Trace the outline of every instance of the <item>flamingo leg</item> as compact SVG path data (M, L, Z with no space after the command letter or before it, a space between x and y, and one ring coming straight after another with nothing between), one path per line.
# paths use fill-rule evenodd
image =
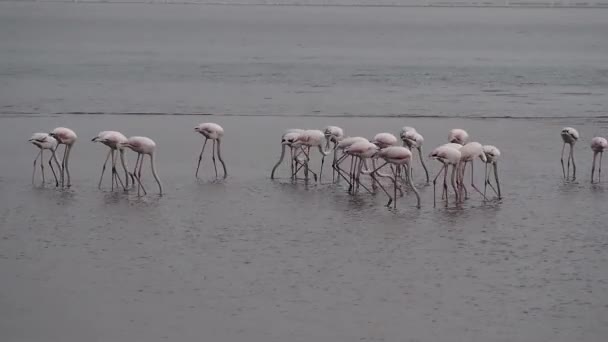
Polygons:
M497 161L495 161L493 165L493 167L495 178L497 190L498 198L500 199L502 198L501 193L500 183L499 181L497 165Z
M375 176L375 173L373 172L372 171L371 175L373 182L377 183L389 199L389 200L386 206L390 206L393 200L391 196L385 188L379 181Z
M116 170L115 169L115 154L113 149L110 149L111 159L111 189L112 193L114 191L115 175Z
M61 167L56 156L55 150L52 150L52 158L55 162L58 169L58 173L61 169ZM60 186L59 185L59 182L56 176L56 187Z
M567 177L571 176L570 175L570 164L571 158L572 146L573 145L569 144L570 148L568 157L567 162Z
M444 173L444 177L442 195L442 200L445 196L446 204L447 206L448 202L448 189L447 176L448 172L449 164L445 166Z
M496 189L491 183L490 178L490 173L488 173L487 176L487 185L490 186L490 187L499 198L500 198L499 192ZM493 169L495 169L495 163L491 163L490 167ZM497 183L498 185L498 182Z
M107 154L106 158L102 167L102 171L98 184L98 189L101 189L101 186L104 172L105 172L107 162L110 157L112 150L109 150Z
M204 150L207 142L208 138L205 138L204 145L203 143L202 149L201 151L198 159L198 163L195 174L195 177L198 178L198 174L201 162L203 155ZM139 159L139 154L138 157Z
M65 159L65 168L67 179L67 187L71 187L71 175L69 169L69 160L71 152L72 146L74 145L71 145L67 146L67 155Z
M61 166L61 186L63 187L65 183L65 176L66 166L65 168L68 145L63 145L65 146L64 149Z
M223 179L227 178L227 169L222 157L221 156L221 139L217 139L217 155L219 160L222 165L223 170L224 174Z
M424 162L424 160L422 152L422 147L420 146L418 146L417 151L418 149L420 161L423 168L425 172L426 178L426 183L428 184L430 182L428 169L427 168Z
M565 147L566 143L564 141L561 154L561 160L560 158L563 174L563 178L566 179L566 173L564 165L563 156L564 155Z
M37 163L38 158L40 157L42 153L42 149L41 148L39 152L36 156L36 157L33 162L33 167L32 180L32 184L36 183L35 182L35 175Z
M591 176L591 183L595 182L594 181L594 175L596 164L596 159L598 152L594 152L593 157L592 165Z
M414 185L412 180L411 173L412 171L411 164L407 164L403 167L406 167L405 173L409 171L410 175L409 179L408 177L409 184L411 188L415 194L417 198L417 207L420 208L421 206L421 201L420 196L418 191Z
M436 175L433 180L433 194L434 206L436 206L436 183L438 178L441 174L442 171L446 168L446 164L444 163L443 162L442 167Z
M144 160L144 156L140 154L141 156L141 157L138 170L138 177L141 189L144 193L144 195L147 195L147 192L141 181L142 175L142 169ZM140 195L139 191L139 187L138 190L138 195Z
M57 179L56 174L53 167L52 162L53 155L53 151L51 149L51 156L49 158L48 163L49 165L55 180L57 185ZM41 161L42 162L43 162L42 158Z
M394 188L393 195L394 197L393 208L396 209L397 195L397 176L394 169L391 164L391 170L393 173L393 182Z
M216 161L215 156L216 145L216 141L217 140L213 139L212 154L212 159L215 171L215 177L217 180L218 176Z
M483 194L485 198L486 195L487 185L489 184L488 169L488 164L486 161L485 165L484 182L484 189Z
M40 151L40 164L42 176L42 182L43 186L45 183L45 179L44 164L44 157L43 159L44 154L44 150L42 148Z
M471 184L472 188L478 192L479 194L483 196L485 202L487 199L484 193L481 192L474 183L474 161L471 161Z
M457 175L456 177L457 169L458 169L456 164L454 164L452 168L451 179L451 184L455 194L455 200L458 204L460 198L460 194L457 188L457 179L456 181Z
M576 178L576 167L574 153L574 144L570 144L570 153L572 162L573 170L572 180L575 180Z
M598 174L598 182L601 182L601 173L602 161L603 151L601 152L600 153L599 167Z
M119 182L122 187L124 191L126 188L119 175L116 168L116 159L118 156L118 151L116 150L112 150L112 157L113 165L112 167L113 179L117 180L115 181L117 189L118 187Z

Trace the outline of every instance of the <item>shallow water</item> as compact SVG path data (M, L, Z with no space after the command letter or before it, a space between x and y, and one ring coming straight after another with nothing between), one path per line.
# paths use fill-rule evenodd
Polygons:
M592 185L588 182L591 163L590 138L607 134L605 56L606 49L604 12L476 9L470 11L318 8L36 4L0 3L0 105L0 273L0 333L5 341L199 341L603 341L608 334L608 282L607 183ZM270 181L270 170L278 158L280 135L285 128L321 128L330 124L342 126L349 135L370 137L383 130L396 133L402 125L415 126L425 137L426 152L445 141L449 128L466 128L475 140L501 148L500 171L504 200L484 202L476 195L462 206L432 207L432 187L423 185L420 167L414 170L424 205L418 210L410 193L399 199L397 210L387 209L384 194L348 196L343 185L332 185L327 164L321 184L290 183L287 164L279 170L281 179ZM96 187L106 147L89 141L100 131L110 129L153 138L158 144L158 169L167 194L159 197L148 169L143 177L149 196L109 191L107 178L102 191ZM72 154L73 187L65 190L29 183L36 149L26 141L33 132L44 132L65 124L80 135ZM230 177L215 182L210 160L204 160L202 181L194 178L195 163L203 140L192 129L202 121L218 122L227 130L222 146ZM578 181L564 182L561 177L559 129L573 125L582 133L576 148ZM210 112L217 115L124 115L124 113L185 113ZM389 117L404 112L425 117ZM427 161L435 173L439 165ZM501 96L501 92L526 96Z
M293 118L75 115L0 117L0 154L12 162L3 164L0 181L1 265L3 277L0 329L8 341L168 340L268 341L351 340L464 341L601 341L607 332L608 250L606 183L592 185L587 182L591 157L587 132L606 128L607 121L585 120L567 121L585 134L577 147L579 181L566 183L561 179L559 130L565 121L496 119ZM349 196L343 186L331 185L328 167L322 184L294 184L284 178L272 182L268 175L279 154L280 131L286 127L306 127L314 121L316 125L337 124L353 135L369 135L408 123L425 134L427 147L442 143L449 127L465 127L478 141L495 143L503 152L500 169L505 200L485 203L475 196L462 207L432 207L432 187L424 186L419 167L415 175L424 204L417 210L413 196L400 197L397 210L386 209L383 194ZM166 190L164 197L109 192L107 180L103 192L95 188L106 148L88 141L101 129L119 128L128 135L143 134L154 137L158 145L158 168ZM80 136L73 152L73 188L66 190L30 185L30 173L36 150L25 141L30 132L68 123ZM192 175L202 140L191 129L202 120L219 121L226 129L224 153L230 176L224 181L214 182L210 160L204 160L203 180L197 182ZM148 170L145 183L152 194L156 189ZM279 171L286 178L287 165ZM429 162L435 173L439 165Z

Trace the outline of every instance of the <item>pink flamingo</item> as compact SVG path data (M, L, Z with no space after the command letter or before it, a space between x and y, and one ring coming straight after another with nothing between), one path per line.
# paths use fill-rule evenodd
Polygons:
M129 148L138 154L133 172L133 176L138 182L138 197L140 194L140 188L146 195L147 193L141 181L142 175L142 168L144 160L144 155L149 155L152 174L158 184L159 190L159 194L163 195L162 185L157 173L155 165L156 144L152 139L140 136L132 136L125 142L117 144L119 148L129 147Z
M501 154L499 149L492 145L483 145L483 153L485 154L486 160L485 180L484 187L484 197L485 197L487 185L489 185L495 192L499 199L501 198L501 193L497 167L498 160ZM490 181L490 175L488 172L488 165L490 165L494 173L497 190L493 187Z
M456 143L461 145L465 145L468 141L469 140L469 136L467 132L465 130L461 129L452 129L449 133L448 137L448 141L451 143Z
M412 182L411 167L411 163L412 155L411 151L404 147L400 146L390 146L378 151L374 157L384 158L385 163L371 172L376 172L384 166L391 163L391 169L393 173L392 179L394 184L394 208L396 208L398 171L399 167L405 167L405 172L410 175L407 178L409 185L414 192L417 198L417 207L420 207L420 195ZM386 206L389 206L393 200L389 194L389 201Z
M286 146L290 147L291 156L290 161L291 159L291 169L292 179L294 176L294 160L295 160L293 143L296 141L300 134L305 131L301 129L287 129L282 136L281 140L281 144L282 148L280 158L273 168L271 174L271 179L275 179L275 172L284 159Z
M71 185L71 178L69 170L69 159L72 148L77 139L77 136L74 131L68 128L62 127L56 127L49 135L57 140L58 144L64 144L65 146L64 153L62 158L61 169L61 183L64 187L64 173L67 174L67 186L70 187Z
M487 199L483 193L475 186L474 181L474 159L479 158L485 163L487 162L487 158L483 151L483 147L480 143L476 142L471 142L466 144L460 148L461 157L459 163L460 176L458 183L461 189L459 196L461 202L467 195L466 188L464 184L464 178L466 166L470 161L471 165L471 185L477 192L483 196L485 201Z
M341 157L336 160L334 168L338 175L345 179L349 184L349 192L352 187L352 183L347 179L345 175L346 171L343 170L340 166L345 159L350 156L351 158L351 170L349 173L349 179L352 179L352 172L354 157L351 155L343 153ZM366 138L360 137L346 137L341 140L335 147L336 151L343 151L343 152L347 149L352 145L358 142L370 142Z
M579 138L579 134L577 130L573 128L569 127L564 127L561 132L561 137L563 141L563 146L561 156L561 163L564 177L566 180L570 173L570 162L572 161L573 170L572 179L573 181L576 177L576 168L574 156L574 151L573 149L575 144ZM570 146L570 150L567 162L567 174L564 166L563 157L566 143Z
M407 127L403 127L400 136L404 147L408 147L410 149L417 149L419 154L420 162L425 172L426 178L426 182L429 183L429 174L426 166L424 160L422 153L422 146L424 139L422 135L417 132L414 128L405 126Z
M47 133L34 133L29 140L33 145L37 146L40 150L33 163L32 183L34 183L35 178L36 166L37 161L40 156L40 163L42 178L42 184L46 183L45 182L44 163L44 150L48 150L51 152L51 156L49 158L48 163L55 179L56 186L59 186L59 182L55 172L51 161L54 160L57 165L59 171L61 168L55 154L55 151L58 145L58 141Z
M223 178L225 179L227 177L227 173L226 166L221 156L221 152L220 148L221 140L224 134L224 129L220 125L213 123L200 123L194 130L204 136L205 140L199 157L195 177L198 178L198 173L200 166L204 150L208 139L210 139L213 141L212 154L212 159L214 166L216 179L218 176L217 168L215 158L216 149L217 151L218 158L221 163L223 167L224 174ZM217 148L215 147L217 142Z
M434 194L434 205L436 205L436 182L442 171L444 172L442 199L444 195L446 200L446 206L448 201L448 194L447 175L450 164L452 167L451 182L455 195L456 201L458 201L458 190L457 190L455 177L457 168L461 158L461 152L459 151L462 146L454 143L442 145L434 149L429 156L430 157L442 163L442 167L433 180Z
M343 129L337 126L328 126L324 129L324 133L327 141L326 150L329 150L331 141L334 143L333 149L332 174L332 181L336 181L336 171L335 167L337 160L337 146L340 141L344 138L344 134Z
M591 148L593 152L593 159L591 175L591 184L594 180L594 174L596 166L596 160L598 153L600 156L599 163L598 178L598 182L602 181L601 180L601 171L602 157L604 150L608 147L608 143L607 139L600 137L594 137L591 141Z
M357 192L359 186L363 186L368 192L373 193L368 188L361 184L360 177L364 164L367 170L366 160L375 157L379 149L377 145L365 140L355 142L344 149L344 153L351 156L356 159L355 163L355 167L352 173L349 190L353 190L353 192ZM369 172L374 182L371 184L375 185L375 178L374 173Z
M124 147L119 147L121 143L125 143L129 140L121 133L116 131L102 131L90 141L96 142L100 142L110 148L107 155L102 168L102 171L97 188L101 188L101 185L107 162L110 157L112 158L112 167L111 188L113 192L115 180L117 187L119 182L125 191L129 186L129 176L126 158L125 155ZM120 161L125 173L125 181L126 185L123 183L116 169L116 158L115 151L118 151L120 155Z
M324 158L331 152L323 150L323 140L325 139L325 135L322 131L318 130L306 130L301 133L292 145L297 148L298 146L305 155L302 166L305 170L305 179L308 180L308 172L312 173L316 182L317 178L321 181L322 172L324 164ZM319 178L314 172L310 170L308 166L310 159L310 147L317 147L322 157L320 173ZM306 147L306 150L303 148Z

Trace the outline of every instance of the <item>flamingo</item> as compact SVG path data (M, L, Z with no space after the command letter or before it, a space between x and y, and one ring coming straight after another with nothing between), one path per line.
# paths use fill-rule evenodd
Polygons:
M144 155L149 155L152 174L158 184L159 190L159 194L163 195L162 185L157 173L155 165L156 144L152 139L140 136L135 136L128 138L126 142L118 143L118 148L128 147L129 148L138 154L132 176L138 181L138 197L140 193L141 188L146 195L147 193L141 182L142 170L144 159Z
M344 134L343 129L337 126L328 126L324 129L324 133L327 141L326 149L330 149L330 142L334 143L333 151L332 172L332 181L336 182L335 181L336 171L335 167L337 159L337 144L344 138Z
M330 152L323 150L323 139L325 138L325 134L319 130L306 130L301 133L291 146L300 148L304 154L305 158L302 165L305 169L305 179L308 180L308 172L312 173L316 181L318 176L312 171L310 171L308 166L310 159L310 147L317 147L322 156L320 174L318 178L320 181L321 177L324 163L324 159ZM303 150L305 146L308 150Z
M424 139L422 135L418 133L415 129L405 126L402 130L400 136L403 142L403 146L409 148L410 150L416 148L418 152L421 164L425 172L426 178L426 182L429 183L429 174L422 155L422 146ZM409 129L410 130L404 130Z
M398 144L398 140L393 134L384 132L386 133L379 133L375 135L371 142L375 144L381 149L383 149L391 146L395 146Z
M466 188L464 184L464 177L466 166L470 161L471 165L471 186L479 193L486 199L485 195L475 186L474 181L474 159L479 158L485 163L487 163L487 159L485 153L484 155L483 147L480 143L476 142L470 142L461 147L459 151L461 152L461 158L458 165L460 170L459 185L462 189L464 191L465 197L463 197L463 193L459 194L459 197L461 201L466 197Z
M336 145L335 149L344 151L349 147L355 143L363 141L364 142L370 142L366 138L360 137L345 137ZM349 189L353 188L352 187L352 183L344 176L345 171L339 166L348 156L351 156L351 172L352 170L353 162L353 156L344 153L340 158L336 160L334 168L338 175L344 178L349 184ZM350 174L350 178L352 179L352 172Z
M456 170L461 158L461 154L460 149L462 145L451 143L442 145L434 149L429 156L429 157L443 163L442 167L433 180L434 192L434 205L436 205L436 182L442 171L444 171L443 194L445 194L446 204L448 200L448 195L447 174L449 170L449 166L452 165L451 183L455 194L456 201L458 201L458 192L455 181Z
M379 149L376 145L366 140L361 140L355 142L346 148L344 149L344 153L351 156L356 159L354 168L353 172L351 176L352 183L348 182L352 185L349 187L349 191L352 187L353 192L357 191L359 186L363 186L367 191L371 193L372 192L360 183L360 174L362 173L362 169L365 164L367 169L366 160L374 157ZM370 172L370 174L375 186L375 179L374 174ZM354 187L352 186L353 182L356 186Z
M37 146L40 150L33 163L32 183L34 183L35 174L36 168L36 164L39 157L41 161L40 163L43 185L45 182L43 151L48 149L51 153L51 157L49 157L48 163L55 179L56 186L59 186L59 182L53 167L51 160L55 161L59 171L61 168L55 154L58 143L56 139L51 136L47 133L34 133L29 140L33 145Z
M411 171L411 163L412 155L411 151L404 147L400 146L389 146L378 151L374 157L382 158L385 160L384 164L372 171L372 173L377 171L390 162L393 175L392 179L394 184L394 208L396 208L397 190L397 175L398 169L402 166L406 168L406 173L410 174L407 179L410 186L414 192L417 198L417 207L420 207L420 195L412 182ZM393 200L390 195L386 194L389 196L389 201L386 206L389 206ZM395 169L392 168L394 164Z
M465 145L468 141L469 140L469 136L467 132L465 130L461 129L452 129L449 133L448 137L448 141L451 143L456 143L461 145Z
M68 128L62 127L56 127L49 135L57 140L58 144L64 144L65 146L64 153L62 158L61 169L61 183L64 187L64 171L67 175L67 186L70 187L71 185L71 178L69 170L69 159L72 148L77 139L77 136L74 131Z
M115 131L102 131L90 141L95 142L100 142L110 148L107 155L102 168L102 171L98 185L100 189L108 158L112 157L112 172L111 183L113 192L115 179L117 179L116 185L119 181L125 190L129 187L129 176L126 158L125 155L124 147L119 147L119 143L124 143L128 140L122 133ZM125 185L120 178L116 169L116 158L115 153L118 149L118 153L119 151L121 164L125 173Z
M200 123L194 130L199 133L203 135L205 139L201 152L199 156L195 177L198 178L198 173L200 166L204 150L208 139L210 139L213 141L212 154L212 159L214 166L216 178L218 177L217 167L215 159L216 147L216 141L217 143L217 152L218 158L222 164L224 173L223 179L227 178L227 173L226 166L221 156L220 146L221 140L224 134L224 129L220 125L213 123Z
M501 196L501 193L499 180L498 176L497 163L499 158L501 154L499 149L492 145L483 145L483 152L486 158L486 164L484 190L484 197L486 193L487 184L491 187L497 195L500 200ZM488 164L493 168L497 190L493 187L490 181L490 175L488 172Z
M593 159L591 175L591 184L594 180L594 175L596 163L596 159L598 154L600 155L599 163L598 178L598 183L601 179L601 170L602 156L604 151L608 147L608 143L607 139L600 137L594 137L591 141L591 148L593 151Z
M563 145L561 157L561 162L563 173L565 180L569 176L570 170L570 161L572 161L573 169L572 180L576 179L576 168L574 156L574 151L573 149L575 144L579 138L579 134L577 130L573 128L569 127L564 127L561 132L561 137L563 141ZM566 143L570 146L570 151L567 162L567 174L564 166L563 157Z
M282 149L280 158L273 168L271 174L271 179L274 179L275 172L278 167L282 162L284 158L285 152L285 147L288 146L290 147L291 155L291 172L293 178L294 172L294 163L293 165L294 157L294 149L292 145L299 136L299 135L305 131L301 129L287 129L284 133L281 138L281 143Z

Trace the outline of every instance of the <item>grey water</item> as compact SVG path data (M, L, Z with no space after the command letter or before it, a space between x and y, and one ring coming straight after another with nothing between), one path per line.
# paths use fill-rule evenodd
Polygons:
M608 334L608 184L589 184L591 160L590 138L607 135L608 11L595 9L399 8L33 3L0 2L0 211L0 335L4 341L603 341ZM499 168L504 198L485 201L474 195L462 205L433 205L433 186L425 184L421 168L415 163L414 177L423 201L419 210L410 191L398 199L397 210L387 209L383 193L348 195L345 184L333 184L327 162L321 183L290 182L286 163L274 181L268 177L280 154L280 135L285 128L321 128L331 124L343 127L348 135L370 137L384 131L396 133L402 125L415 126L425 137L425 153L445 141L449 128L467 128L473 139L502 149ZM107 148L89 142L101 129L152 137L158 145L158 169L167 194L158 197L149 170L143 171L148 196L110 190L108 177L100 191L96 186ZM57 126L71 127L79 136L71 157L73 187L66 189L31 181L32 162L38 150L26 141L33 132L46 132ZM216 181L211 160L204 158L202 179L196 180L193 173L203 140L192 129L202 121L218 122L226 129L222 147L230 177ZM582 134L575 148L577 180L565 181L561 177L559 132L562 126L575 126ZM476 181L481 185L484 167L476 164ZM313 155L313 170L320 169L320 157ZM440 166L426 160L434 175Z

